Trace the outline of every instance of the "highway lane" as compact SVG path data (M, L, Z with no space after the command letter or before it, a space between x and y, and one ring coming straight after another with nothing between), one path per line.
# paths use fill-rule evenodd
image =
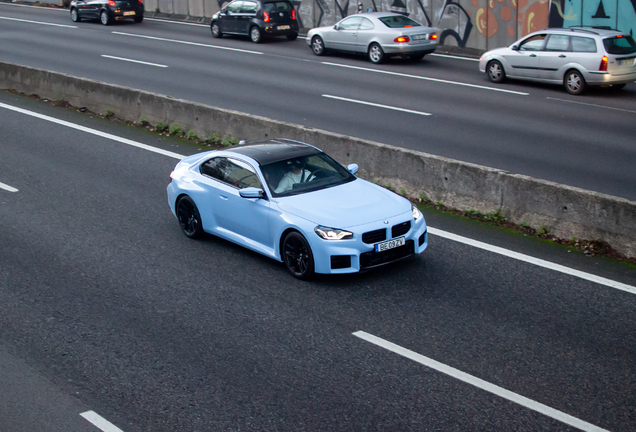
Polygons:
M636 85L630 84L621 92L594 89L584 97L570 97L558 87L519 83L491 84L477 70L477 62L432 55L415 64L396 59L383 66L373 66L361 57L336 55L319 58L314 56L302 40L291 42L284 40L256 45L238 38L211 39L208 27L147 20L141 25L123 22L107 28L93 22L72 23L65 11L0 4L0 22L1 53L4 60L147 90L221 107L333 131L506 170L636 200L636 174L631 161L636 160L636 149L633 144ZM59 27L14 20L29 20L69 26ZM433 114L425 116L403 110ZM135 63L121 59L133 60L152 64Z
M367 332L600 428L615 431L633 430L636 425L635 365L636 330L635 295L434 236L424 256L362 275L319 278L310 284L290 278L281 264L212 237L196 242L183 237L165 202L165 186L176 159L4 109L0 117L3 137L0 161L0 181L18 191L0 189L0 345L36 370L61 393L71 396L82 409L94 410L125 431L226 430L576 430L561 421L492 394L357 338L353 332ZM634 270L473 224L425 213L429 224L545 258L636 286ZM0 94L2 102L185 155L198 150L181 143L9 94Z

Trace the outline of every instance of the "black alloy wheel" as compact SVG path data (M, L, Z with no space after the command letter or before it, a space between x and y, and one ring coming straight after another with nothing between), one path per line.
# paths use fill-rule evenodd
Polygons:
M137 16L134 18L134 22L136 23L140 23L142 22L144 17L142 16Z
M312 39L311 46L312 50L315 55L320 56L324 55L326 51L323 40L320 36L314 36Z
M253 43L257 43L257 44L261 42L261 32L259 27L257 26L253 26L250 30L250 38Z
M586 83L584 78L582 74L577 70L571 70L566 73L564 80L564 86L567 92L573 95L580 95L585 91L586 87Z
M200 238L203 234L201 218L200 214L196 205L190 197L184 196L178 201L176 211L178 220L183 233L188 237L192 239Z
M489 80L494 83L498 83L502 82L505 78L505 72L501 63L496 60L492 60L487 64L486 69Z
M218 22L214 22L211 24L211 28L212 36L215 38L220 38L222 37L222 33L219 25Z
M368 56L370 61L375 64L379 64L383 62L385 56L383 51L380 45L376 43L372 43L369 48L368 51Z
M107 12L106 11L102 11L100 15L100 22L104 25L106 26L110 24L110 19Z
M282 253L285 264L290 273L295 277L302 280L306 280L310 278L314 275L314 263L312 251L306 239L298 232L292 230L285 238L283 244Z
M79 22L81 21L81 17L80 17L77 9L76 8L72 8L70 12L71 18L73 22Z

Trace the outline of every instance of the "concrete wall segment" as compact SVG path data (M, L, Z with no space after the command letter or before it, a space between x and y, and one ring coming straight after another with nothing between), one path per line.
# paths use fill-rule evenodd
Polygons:
M361 176L383 185L390 184L398 193L403 189L410 198L419 198L421 194L435 202L442 201L445 205L464 210L473 209L483 212L500 210L509 220L518 224L525 222L536 228L546 224L552 233L563 238L592 239L606 241L621 253L631 257L636 256L636 202L499 170L338 134L178 99L158 94L13 64L0 62L0 87L55 100L64 100L75 106L101 113L112 109L118 117L137 122L145 117L152 125L161 121L168 124L177 123L186 131L193 130L200 138L216 132L222 137L229 135L242 139L253 140L282 137L308 142L322 149L344 164L359 163Z

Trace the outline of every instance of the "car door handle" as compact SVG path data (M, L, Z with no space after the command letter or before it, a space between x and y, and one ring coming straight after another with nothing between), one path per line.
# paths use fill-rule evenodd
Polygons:
M537 55L536 54L532 54L528 57L537 57Z
M228 197L224 195L220 195L220 198L224 200L228 200Z
M566 55L562 54L558 56L560 57L558 58L566 58Z

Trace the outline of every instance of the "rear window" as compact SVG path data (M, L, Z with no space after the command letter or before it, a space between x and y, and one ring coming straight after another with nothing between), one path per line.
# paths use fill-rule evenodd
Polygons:
M632 36L624 36L620 35L618 36L604 39L603 43L607 52L610 54L622 55L623 54L631 54L636 53L636 44Z
M284 1L277 1L279 2L274 2L264 3L264 10L269 13L276 12L290 12L293 8L292 4L290 2Z
M378 19L388 27L391 28L418 27L422 25L406 16L397 15L395 16L391 16L380 18Z

